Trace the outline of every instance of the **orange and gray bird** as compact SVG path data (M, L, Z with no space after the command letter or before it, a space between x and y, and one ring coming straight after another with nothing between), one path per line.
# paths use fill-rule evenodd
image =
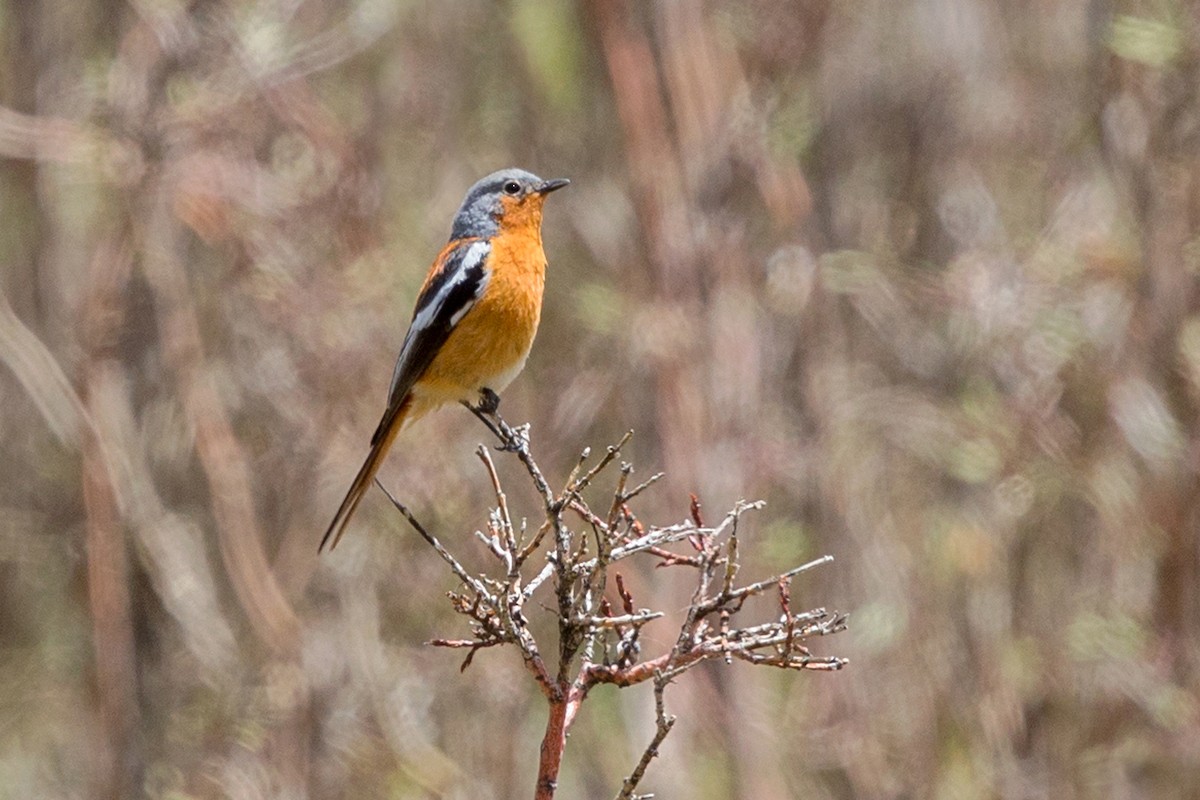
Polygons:
M420 290L410 325L394 368L386 408L370 442L370 450L322 540L320 550L336 546L399 431L431 411L449 403L491 401L518 375L527 360L539 322L547 263L541 239L542 210L546 195L569 184L567 179L544 180L524 170L509 168L490 174L471 187L454 218L449 241L436 258Z

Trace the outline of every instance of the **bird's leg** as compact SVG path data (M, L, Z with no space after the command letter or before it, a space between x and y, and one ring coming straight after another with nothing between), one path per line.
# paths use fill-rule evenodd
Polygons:
M520 449L520 441L517 434L497 413L500 399L496 392L484 386L480 391L480 398L478 404L463 403L501 442L499 449L506 452L514 452Z
M507 439L497 423L499 420L476 405L463 400L461 404L470 411L499 439L504 443Z
M478 403L473 404L465 400L461 403L468 409L503 443L507 443L509 438L505 434L504 428L507 427L496 413L499 405L499 396L489 388L485 387L480 390Z
M477 406L478 410L491 416L496 416L498 410L500 399L497 393L488 387L483 387L480 391L480 399Z

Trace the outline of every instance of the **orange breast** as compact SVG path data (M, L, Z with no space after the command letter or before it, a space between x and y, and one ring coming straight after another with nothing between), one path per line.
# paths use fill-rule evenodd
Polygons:
M538 227L521 226L505 230L491 240L492 249L489 258L491 277L484 295L457 325L414 390L416 394L447 401L477 400L479 391L485 387L499 392L512 380L524 365L538 327L544 286L546 262Z

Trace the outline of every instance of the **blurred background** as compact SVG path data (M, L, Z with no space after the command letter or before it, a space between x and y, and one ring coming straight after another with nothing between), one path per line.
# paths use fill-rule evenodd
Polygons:
M532 421L535 453L560 482L583 446L603 447L631 427L638 475L669 474L637 507L645 521L678 522L695 491L713 519L741 497L768 501L748 523L744 577L759 577L829 552L837 561L795 582L794 603L850 611L850 630L813 647L852 659L841 674L790 674L721 663L687 674L666 696L680 721L641 788L672 798L1200 798L1200 73L1200 13L1184 0L826 0L507 2L368 0L3 0L0 10L0 798L518 798L531 796L545 707L514 652L485 651L460 675L460 656L421 643L466 632L444 598L452 577L374 491L339 550L318 559L315 546L366 450L419 284L467 187L486 172L512 164L574 183L547 203L548 287L540 340L500 409L511 422ZM472 452L486 431L462 409L445 409L405 434L382 474L422 520L473 563L486 564L470 533L485 524L490 487ZM645 688L592 694L569 740L561 797L611 798L653 732L653 704ZM690 576L645 565L626 574L638 604L679 611ZM504 460L514 510L537 514L531 490ZM673 631L650 626L647 650L670 648Z

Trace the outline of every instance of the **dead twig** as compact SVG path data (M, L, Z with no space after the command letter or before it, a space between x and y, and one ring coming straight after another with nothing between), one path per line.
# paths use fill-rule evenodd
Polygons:
M470 637L433 639L430 646L468 650L460 669L466 669L480 650L515 644L547 700L549 712L541 746L535 800L553 798L570 727L590 691L601 684L622 687L654 681L656 731L616 798L651 797L634 793L676 720L665 712L665 688L676 678L699 663L713 658L792 670L834 671L847 665L844 658L813 655L804 642L845 629L846 616L820 608L797 613L791 609L790 580L833 559L827 555L759 581L737 586L744 543L742 515L763 508L760 502L739 502L714 527L706 525L699 498L692 494L686 521L666 526L646 526L634 514L629 504L662 478L658 473L628 489L634 466L617 460L633 433L628 432L589 467L590 449L584 449L560 491L553 490L531 454L529 427L511 428L493 409L470 407L498 440L500 451L511 453L520 461L542 500L541 521L528 542L517 532L491 450L482 445L475 451L487 473L495 500L486 529L476 536L504 567L499 574L474 576L389 492L390 501L448 565L464 588L449 595L454 610L468 618ZM655 655L643 654L641 630L666 618L664 611L639 607L622 574L613 573L616 598L609 600L611 566L643 553L656 560L654 565L695 569L696 582L671 648ZM557 616L556 664L548 664L526 620L525 604L545 586L550 586L555 601L542 604ZM780 616L772 622L739 627L738 615L747 601L776 587ZM606 469L618 465L615 483L602 516L593 510L584 496ZM564 518L567 510L584 522L586 532L574 529ZM541 553L542 565L525 581L526 566Z

